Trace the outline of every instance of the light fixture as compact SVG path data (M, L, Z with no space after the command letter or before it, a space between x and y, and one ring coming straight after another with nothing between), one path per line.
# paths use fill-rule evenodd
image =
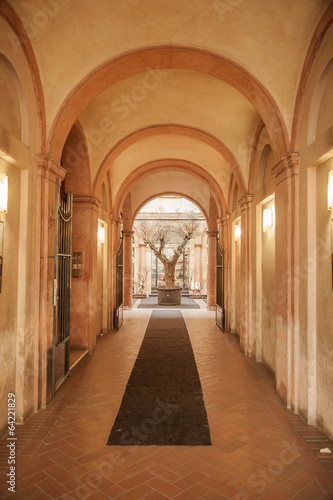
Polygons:
M328 190L328 209L331 210L333 209L333 171L332 169L329 173Z
M241 237L241 227L238 223L236 226L235 224L234 233L234 237L235 241L239 241Z
M273 228L273 210L270 208L268 208L263 210L263 232L265 232Z
M103 244L105 243L105 230L104 226L100 226L98 230L98 241Z
M0 212L7 212L8 192L8 177L5 173L0 173Z

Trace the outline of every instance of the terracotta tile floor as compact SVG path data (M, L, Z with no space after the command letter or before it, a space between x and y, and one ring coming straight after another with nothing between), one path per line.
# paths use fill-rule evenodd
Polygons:
M202 384L212 437L212 447L106 447L106 441L120 405L123 393L141 344L151 311L134 309L126 312L124 325L118 333L109 333L99 337L96 350L93 355L85 358L72 374L47 409L32 417L16 430L16 494L8 492L6 482L8 450L5 438L1 442L1 476L0 497L26 499L86 499L95 500L112 499L131 500L143 498L150 500L173 498L180 500L232 498L236 500L259 499L275 500L282 499L333 499L333 459L319 453L320 448L333 445L317 428L307 426L301 419L287 410L275 394L273 376L264 366L244 357L235 338L220 331L214 324L214 314L204 310L183 310L193 347Z

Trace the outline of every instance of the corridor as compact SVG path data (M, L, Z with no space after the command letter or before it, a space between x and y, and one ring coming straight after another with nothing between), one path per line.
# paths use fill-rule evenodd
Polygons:
M322 448L333 449L333 445L317 428L306 425L301 418L288 411L276 394L274 376L266 367L241 354L238 337L223 333L216 325L214 313L203 309L182 310L192 345L201 381L213 446L195 447L119 447L106 446L107 439L120 406L123 394L145 333L152 310L135 308L125 311L123 327L117 332L106 333L98 337L96 351L90 356L86 357L70 376L49 406L37 414L32 415L24 425L16 427L16 493L8 492L6 482L9 450L5 436L1 442L1 498L34 499L79 499L102 500L106 499L133 500L143 498L150 500L173 498L180 500L207 499L269 499L329 500L333 498L333 455L319 453Z

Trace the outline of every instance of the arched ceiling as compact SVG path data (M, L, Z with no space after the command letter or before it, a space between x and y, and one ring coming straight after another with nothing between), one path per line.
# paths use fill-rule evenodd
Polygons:
M159 70L156 74L152 72L139 73L116 83L104 91L89 104L78 118L86 132L93 168L99 166L110 149L122 139L140 128L163 124L176 124L205 131L226 145L230 150L235 152L236 159L241 166L245 180L248 181L248 169L253 138L260 116L251 103L238 91L229 85L213 77L196 72L181 70ZM149 154L160 154L162 158L168 156L194 161L193 154L194 141L182 140L183 145L179 148L179 142L174 138L160 136L159 141L155 138L155 151L152 150L152 145L148 148ZM207 154L207 146L201 153L199 142L195 147L195 154L202 156ZM144 144L140 154L144 154ZM223 166L223 157L219 164ZM174 141L174 152L172 142Z
M46 102L47 123L49 127L66 97L87 74L106 61L123 53L139 48L162 45L179 45L195 47L215 53L231 59L251 73L264 85L277 101L280 108L289 110L293 108L301 66L314 29L328 4L329 0L235 0L231 1L173 0L122 0L100 0L96 3L86 0L75 2L67 0L58 0L43 3L38 0L23 1L8 0L26 26L37 60Z
M45 102L45 117L48 154L60 162L62 149L73 124L78 122L85 138L94 195L99 196L102 183L108 174L112 196L110 210L121 210L120 201L130 193L133 211L144 201L165 192L172 192L199 199L207 214L213 197L219 214L231 208L226 205L231 182L236 179L241 197L248 191L252 149L259 123L265 124L276 161L289 153L292 123L299 80L309 45L316 28L331 0L230 0L226 1L178 0L102 0L98 2L59 0L49 2L8 0L20 19L29 37L37 64Z
M215 178L220 184L223 190L228 188L230 180L230 169L224 159L218 152L208 145L194 138L174 135L148 137L137 142L125 150L111 165L110 170L113 181L112 190L113 197L115 197L121 185L129 174L138 166L152 162L157 158L162 159L182 159L202 166L209 173L213 174Z
M159 172L152 176L149 183L144 179L138 182L131 191L132 211L134 215L146 202L152 198L151 192L159 192L163 195L173 194L175 195L180 194L187 199L195 201L198 206L203 212L207 219L209 217L209 211L210 191L209 186L204 184L196 178L184 172L173 172L171 177L169 172Z

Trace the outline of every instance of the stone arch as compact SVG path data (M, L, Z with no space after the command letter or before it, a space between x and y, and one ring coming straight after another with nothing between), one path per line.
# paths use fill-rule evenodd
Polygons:
M302 115L305 101L305 97L309 81L314 63L317 58L318 53L321 49L328 31L332 25L333 21L333 4L330 4L323 16L312 38L307 55L305 60L296 98L295 110L294 114L291 138L291 151L299 151L300 147L300 139Z
M39 141L40 154L46 154L46 120L44 96L38 66L32 45L28 35L21 20L13 9L6 0L0 1L0 14L7 22L13 31L13 40L16 50L19 46L23 53L30 71L32 81L35 95L35 103L37 111ZM58 159L60 160L62 150L62 146L58 152Z
M329 127L330 120L332 115L333 105L333 57L327 65L322 74L316 86L310 109L309 116L308 128L307 145L312 144L321 133L325 132Z
M154 199L158 197L170 196L179 196L188 200L192 202L201 212L205 217L208 225L209 217L209 216L204 208L198 201L186 194L186 195L180 192L175 191L169 192L171 191L168 191L164 192L160 192L151 196L143 201L139 207L134 211L133 216L133 223L139 211L148 203Z
M80 114L91 101L104 90L117 81L151 68L166 69L186 69L203 73L222 80L234 87L246 97L255 107L265 123L271 137L274 151L277 160L286 156L289 149L289 142L287 129L281 113L276 103L271 95L258 80L245 69L229 59L210 52L191 47L175 46L162 46L158 47L150 47L127 53L113 59L100 66L93 71L73 89L61 107L51 127L47 143L47 149L53 158L59 159L63 144L70 128Z
M171 134L189 136L201 141L210 146L223 156L229 164L232 171L237 179L243 196L246 192L246 186L243 174L239 164L232 152L221 142L211 135L195 128L172 124L161 124L141 129L126 137L112 148L102 163L96 176L93 185L93 194L98 197L102 181L112 162L131 145L145 138L165 134Z
M161 160L157 160L140 166L128 176L121 186L114 200L114 213L116 217L119 217L121 208L128 194L138 181L150 176L155 173L169 171L180 171L191 175L199 179L204 184L208 186L213 196L220 215L226 211L226 204L224 196L219 186L213 177L200 166L187 161L175 159L165 159Z

